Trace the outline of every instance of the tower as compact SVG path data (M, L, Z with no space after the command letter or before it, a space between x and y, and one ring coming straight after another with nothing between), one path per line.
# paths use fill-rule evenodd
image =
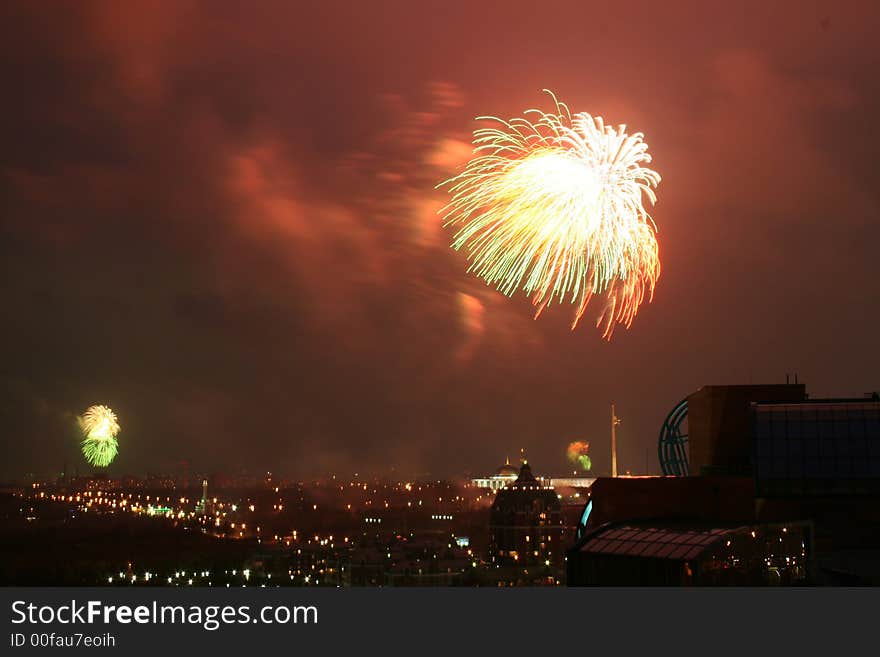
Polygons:
M202 496L200 502L196 506L196 512L204 514L207 513L207 490L208 482L206 478L203 478L202 483Z
M611 405L611 441L612 463L612 477L618 477L617 462L616 426L620 424L620 420L616 415L615 408L615 404L612 400Z

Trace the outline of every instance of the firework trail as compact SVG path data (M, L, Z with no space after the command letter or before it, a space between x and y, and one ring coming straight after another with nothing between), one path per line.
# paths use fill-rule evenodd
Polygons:
M120 430L117 418L113 411L108 407L101 405L95 405L88 408L84 414L77 419L84 437L81 442L82 451L85 458L91 465L98 467L107 467L114 459L118 450L118 442L116 437Z
M477 117L497 124L474 131L474 156L460 174L439 184L451 193L451 201L442 211L445 226L455 226L452 248L467 252L469 269L509 297L520 288L531 297L537 316L553 301L577 304L571 329L576 327L593 296L601 297L603 305L596 324L609 340L617 323L630 326L644 298L652 299L660 268L656 228L642 201L656 202L654 189L660 182L659 174L643 165L652 162L641 133L626 134L626 126L608 127L601 118L584 113L574 114L548 90L554 101L556 114L530 109L522 117L506 121L493 117Z
M566 451L567 459L574 464L579 466L585 471L591 470L592 463L588 453L589 447L589 443L578 441L574 441L569 444Z

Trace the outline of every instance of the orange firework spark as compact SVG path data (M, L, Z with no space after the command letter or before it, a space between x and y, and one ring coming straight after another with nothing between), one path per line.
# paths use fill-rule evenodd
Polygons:
M592 464L588 452L590 444L582 441L573 441L568 446L566 452L567 459L571 462L578 465L585 470L590 470Z

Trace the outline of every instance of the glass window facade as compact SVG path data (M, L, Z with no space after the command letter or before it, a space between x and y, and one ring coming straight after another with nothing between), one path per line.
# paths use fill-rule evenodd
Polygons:
M880 402L812 402L789 404L753 404L752 409L754 444L754 470L760 492L832 493L857 494L880 489Z

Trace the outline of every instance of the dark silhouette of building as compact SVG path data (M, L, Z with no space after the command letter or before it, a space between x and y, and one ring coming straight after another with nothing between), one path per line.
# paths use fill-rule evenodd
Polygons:
M688 447L683 471L698 475L631 478L600 478L594 484L578 530L578 540L567 556L569 585L638 584L880 584L880 399L875 395L859 399L809 399L802 384L771 386L708 386L686 398L688 432L682 430L680 415L672 432L661 433L660 454L663 459L663 441L670 436ZM702 551L671 548L677 539L670 538L662 549L647 537L701 532L707 536L757 536L753 543L734 541L718 551L719 541L710 541Z
M757 402L800 402L807 399L805 386L801 384L779 384L775 385L760 385L704 386L687 397L687 417L689 429L689 451L690 473L706 475L711 474L740 475L751 473L751 429L750 404Z
M500 566L526 567L530 566L559 567L564 559L564 548L565 530L559 498L552 488L546 487L535 478L528 463L523 461L517 480L498 492L490 510L490 534L489 557L491 562Z

